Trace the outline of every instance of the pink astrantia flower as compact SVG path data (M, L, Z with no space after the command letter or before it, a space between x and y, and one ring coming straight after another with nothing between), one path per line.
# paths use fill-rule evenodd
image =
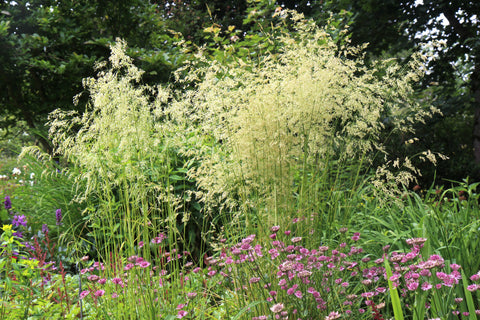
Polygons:
M301 241L302 239L302 237L294 237L290 240L294 243L297 243Z
M104 295L105 294L105 290L97 290L95 293L96 298L97 297L100 297Z
M139 263L137 264L142 268L146 268L151 265L150 264L150 263L146 261L142 261Z
M182 318L188 314L188 312L184 310L179 310L177 316L177 318L181 319Z
M283 303L279 303L274 305L269 309L274 313L278 313L280 312L284 309L284 305Z
M432 289L433 287L430 283L426 282L424 282L425 283L422 283L421 288L424 292L425 291Z
M475 281L476 281L480 280L480 274L476 273L478 274L475 274L470 277L470 280Z
M331 320L338 319L342 316L341 315L340 313L336 311L331 311L329 315L325 317L325 320Z

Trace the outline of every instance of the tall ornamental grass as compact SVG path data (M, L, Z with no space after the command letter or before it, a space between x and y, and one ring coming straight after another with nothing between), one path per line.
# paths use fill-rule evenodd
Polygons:
M112 54L108 62L97 64L98 77L85 79L84 84L90 103L82 115L57 110L50 115L50 135L56 147L56 153L78 170L75 201L88 204L84 214L103 259L107 259L110 253L126 250L131 256L141 243L147 243L161 231L168 231L170 244L182 243L185 247L191 245L197 248L197 256L201 255L199 244L200 234L204 228L204 217L200 216L201 206L190 193L194 183L185 175L189 168L196 164L178 153L177 146L172 138L176 128L165 125L164 109L168 108L169 91L161 87L154 88L141 83L142 71L137 68L125 53L126 43L120 40L111 48ZM194 140L196 136L184 137L183 146L188 147L189 141ZM192 214L195 219L189 221ZM148 254L148 248L142 249ZM82 98L78 95L75 100Z
M198 196L207 203L214 203L251 212L248 217L253 225L263 225L267 220L276 223L283 216L320 210L325 218L319 228L328 228L334 219L348 220L350 209L344 209L356 202L356 191L365 190L366 182L389 196L401 193L395 186L412 183L417 172L410 159L390 159L382 139L389 134L413 134L412 125L437 111L432 108L425 108L412 97L412 84L420 80L423 74L421 56L414 57L410 62L380 61L367 66L360 47L344 46L339 48L326 30L294 13L290 13L294 29L270 40L278 43L279 52L272 52L255 61L241 60L226 65L213 61L202 61L179 72L188 76L182 81L199 83L195 89L187 92L166 111L179 121L198 124L198 134L217 143L213 152L204 154L200 166L190 173L198 182ZM435 161L435 154L426 151L423 157Z

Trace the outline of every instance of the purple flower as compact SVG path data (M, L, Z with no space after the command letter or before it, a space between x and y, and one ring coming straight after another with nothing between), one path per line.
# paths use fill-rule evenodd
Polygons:
M43 224L42 227L42 232L43 234L47 234L49 231L49 229L47 224Z
M25 227L26 227L27 223L27 222L24 215L18 216L19 215L15 215L12 220L12 225L18 227L21 225Z
M61 225L63 224L61 222L62 218L62 214L61 209L57 209L55 214L56 220L56 225L60 226Z
M7 196L5 197L4 206L7 211L11 209L12 207L12 205L11 200L9 196Z
M17 232L15 232L11 235L18 237L19 238L23 238L23 233L19 231Z

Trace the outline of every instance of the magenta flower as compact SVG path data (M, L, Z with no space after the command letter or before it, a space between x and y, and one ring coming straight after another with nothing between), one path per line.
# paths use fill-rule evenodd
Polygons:
M105 290L97 290L94 295L97 297L100 297L104 295L105 294Z
M478 290L479 289L479 285L475 284L474 284L467 286L467 290L473 292Z
M139 263L137 264L142 268L146 268L151 265L150 264L150 263L146 261L142 261Z
M188 314L188 312L184 310L179 310L177 316L177 318L181 319L182 318Z
M86 290L81 292L79 297L81 298L79 299L84 299L90 292L91 291Z
M411 291L415 291L418 288L419 284L419 283L415 281L410 281L412 282L407 283L407 289Z
M469 280L476 281L480 280L480 274L478 273L473 275L469 278L471 279Z
M425 283L422 283L421 288L424 292L425 291L432 289L433 287L430 283L426 282L424 282Z

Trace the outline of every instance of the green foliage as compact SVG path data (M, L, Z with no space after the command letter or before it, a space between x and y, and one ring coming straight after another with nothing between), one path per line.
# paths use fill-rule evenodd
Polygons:
M407 61L412 52L420 51L431 52L433 57L428 62L429 72L417 88L418 98L434 104L442 111L443 116L437 116L424 124L419 122L416 126L418 131L424 138L424 142L410 146L414 154L426 147L451 157L434 170L420 163L416 165L423 171L422 185L429 185L436 179L436 183L443 183L443 179L451 179L460 180L468 175L476 182L479 178L478 162L480 158L479 147L479 124L478 113L480 82L480 66L478 60L480 49L478 38L478 21L479 3L475 1L389 1L365 0L355 1L333 0L319 4L324 10L338 13L343 10L351 11L352 17L348 33L353 44L370 43L366 50L370 59L387 56L398 57ZM400 137L387 143L394 149L412 137Z
M0 120L4 128L15 126L18 121L23 120L31 134L36 136L46 151L50 149L50 145L45 136L46 131L45 124L48 113L58 108L72 109L71 97L82 91L82 79L92 75L92 68L95 61L105 60L108 56L108 45L120 36L128 40L131 47L129 52L146 71L148 81L163 82L168 80L170 71L181 61L181 54L173 44L178 36L166 31L161 16L156 12L156 8L147 1L140 0L107 2L91 0L83 1L32 1L7 1L0 4L1 13L0 17L1 29L5 36L0 37L0 45L2 49L0 53L0 86L5 89L0 92ZM85 105L80 103L77 108L81 112Z
M93 254L93 239L86 236L90 230L83 214L86 208L85 204L73 201L78 190L83 190L85 184L74 179L79 175L74 168L69 169L56 161L49 155L42 151L38 146L24 148L18 158L18 162L24 164L24 170L31 178L12 194L15 198L15 210L29 217L28 222L33 237L45 224L49 229L51 238L58 242L58 250L63 252L62 263L72 266L77 258L86 253ZM57 224L55 213L58 208L62 211L62 221Z

